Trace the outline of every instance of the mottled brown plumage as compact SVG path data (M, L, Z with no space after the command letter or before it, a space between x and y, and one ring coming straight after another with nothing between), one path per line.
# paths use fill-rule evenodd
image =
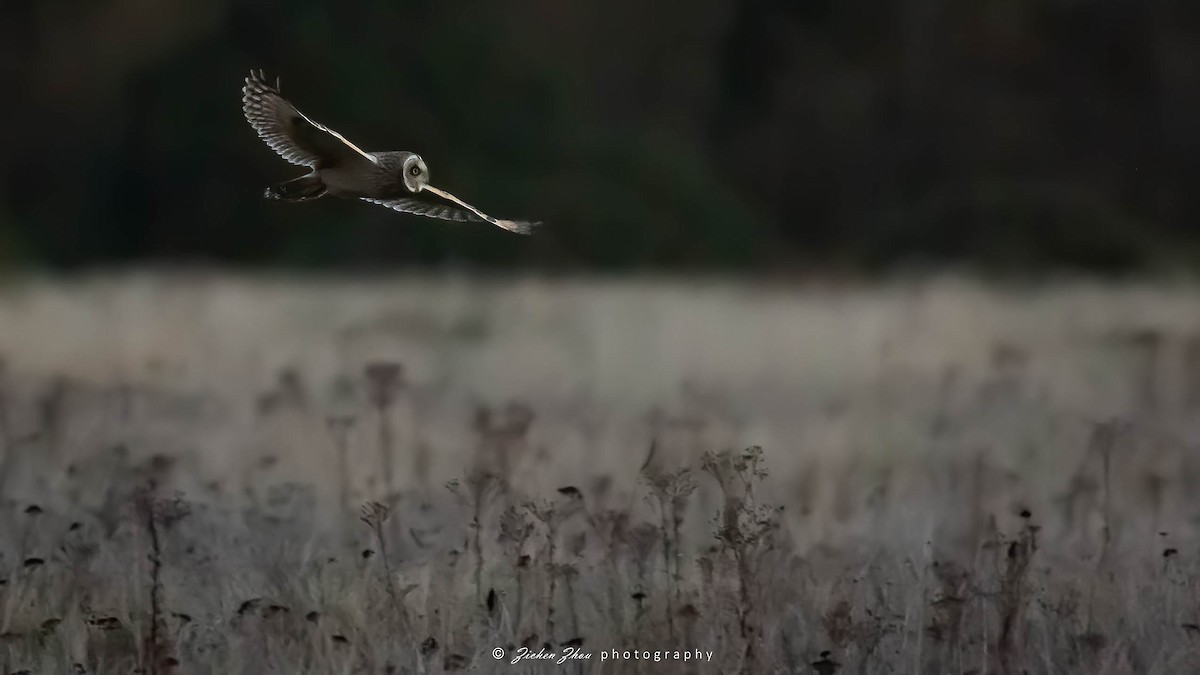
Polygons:
M529 234L537 223L493 218L445 191L430 185L428 169L420 155L405 151L365 152L335 131L313 120L297 109L281 95L278 79L274 86L267 83L261 71L252 71L243 88L243 111L250 124L268 146L290 163L310 168L310 173L295 179L269 187L264 193L267 198L298 202L319 198L328 195L345 198L356 198L401 212L452 221L486 221L514 233Z

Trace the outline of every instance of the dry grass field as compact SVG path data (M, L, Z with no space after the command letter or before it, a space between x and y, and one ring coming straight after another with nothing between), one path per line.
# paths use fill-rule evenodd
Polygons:
M145 273L63 280L8 280L0 295L0 673L596 673L1103 674L1200 672L1200 550L1200 286L1064 282L1008 288L953 278L858 286L649 279L612 281L424 277L346 280Z

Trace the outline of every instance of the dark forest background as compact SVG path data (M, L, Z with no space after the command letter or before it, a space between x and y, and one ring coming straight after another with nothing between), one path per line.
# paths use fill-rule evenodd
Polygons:
M9 1L0 10L0 79L5 140L0 160L0 266L72 267L168 260L311 267L522 266L574 269L686 268L795 269L808 265L868 270L916 262L1114 270L1200 259L1200 4L1160 0L694 0L690 2L519 0L299 1L141 0ZM521 239L491 227L425 221L364 204L327 199L301 206L264 202L262 188L300 172L269 152L240 116L241 79L252 66L282 77L284 92L304 111L367 149L409 149L424 155L436 183L497 216L546 220L539 236Z

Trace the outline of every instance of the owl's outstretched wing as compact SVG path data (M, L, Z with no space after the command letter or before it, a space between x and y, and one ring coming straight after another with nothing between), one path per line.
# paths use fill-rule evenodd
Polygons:
M304 115L281 95L277 83L274 87L265 81L262 71L251 71L243 86L243 111L246 119L265 143L288 162L317 169L351 161L367 161L378 163L375 157L363 151L338 133Z
M390 199L363 197L364 201L380 205L401 212L449 221L466 222L488 222L511 232L528 235L541 223L536 222L503 220L494 218L440 190L426 186L422 192L415 195ZM445 202L426 195L425 190L430 190L463 206L464 208L449 205Z
M386 199L363 197L364 201L383 206L399 212L456 222L483 222L483 219L468 211L428 200L413 197Z

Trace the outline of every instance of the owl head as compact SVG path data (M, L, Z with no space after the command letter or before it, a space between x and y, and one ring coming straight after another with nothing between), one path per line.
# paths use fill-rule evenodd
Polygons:
M410 154L403 163L401 175L405 188L411 193L416 194L429 184L429 174L427 166L421 157L415 154Z

